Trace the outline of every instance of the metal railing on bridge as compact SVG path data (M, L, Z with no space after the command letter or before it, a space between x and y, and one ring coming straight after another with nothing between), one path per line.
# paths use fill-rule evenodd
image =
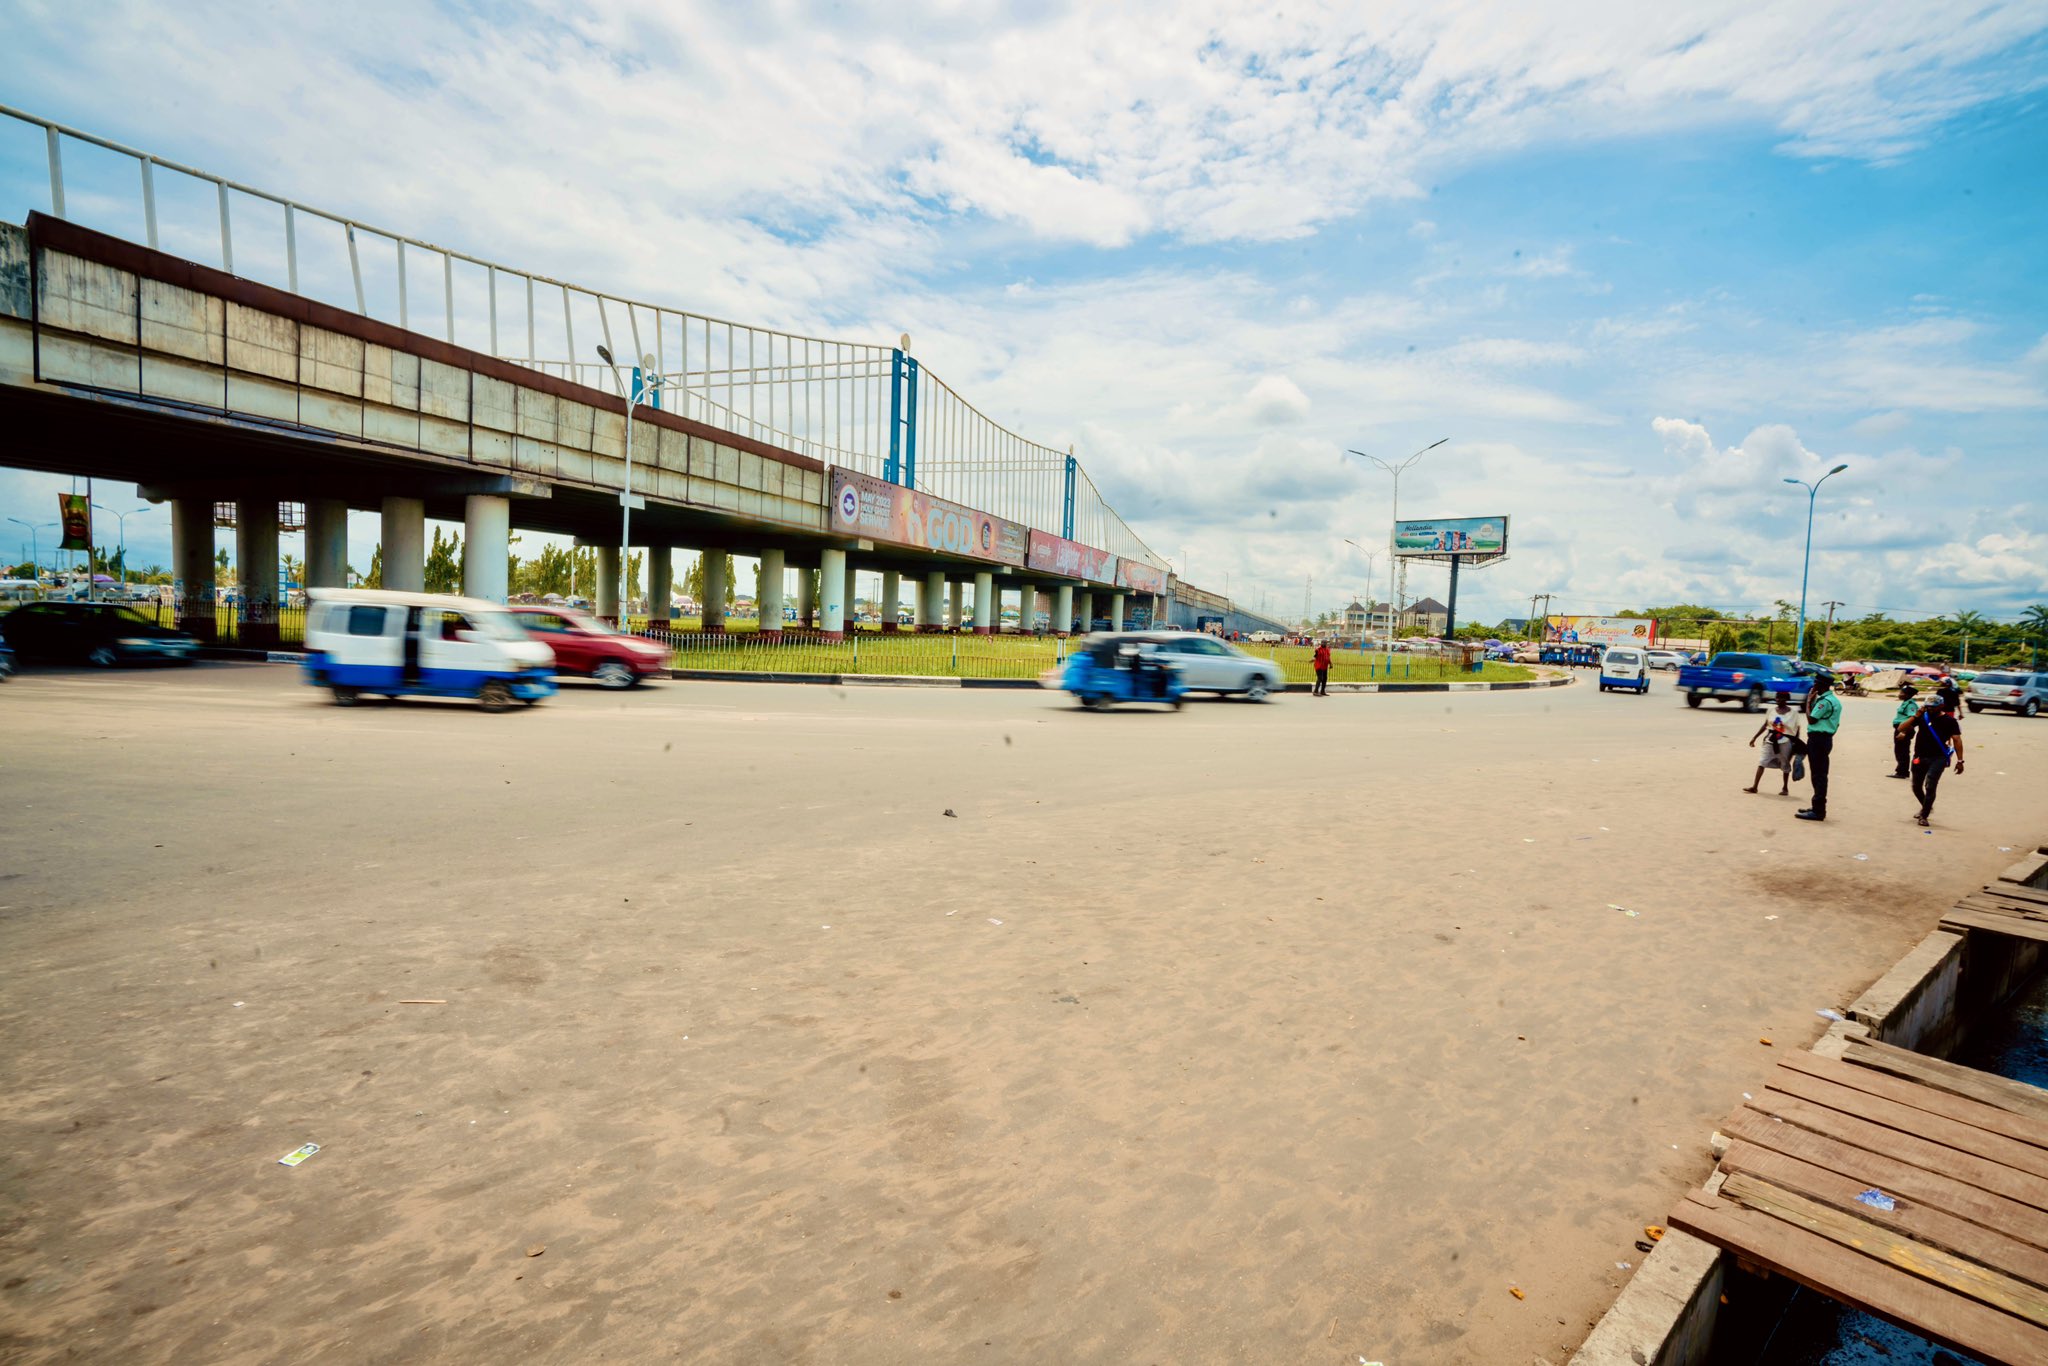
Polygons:
M1111 507L1071 453L1029 440L994 421L910 356L907 336L896 347L808 336L633 300L489 261L172 161L2 104L0 112L40 138L36 150L0 138L0 166L45 161L52 214L197 261L217 256L222 269L383 320L512 362L616 394L621 385L612 367L587 359L600 343L634 369L636 386L656 377L650 402L712 426L884 479L1165 569L1167 565Z

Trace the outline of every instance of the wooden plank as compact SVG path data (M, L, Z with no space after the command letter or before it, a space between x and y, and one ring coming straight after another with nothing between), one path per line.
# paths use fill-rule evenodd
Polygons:
M1853 1111L1872 1119L2048 1177L2048 1124L1815 1055L1799 1053L1790 1055L1766 1084L1776 1088L1796 1075L1812 1082L1866 1096L1876 1105L1854 1107ZM1842 1108L1852 1108L1816 1091L1791 1086L1792 1093ZM1894 1119L1879 1107L1897 1107L1905 1113ZM1925 1117L1921 1122L1909 1119L1913 1114Z
M1720 1197L1773 1216L1917 1276L1933 1284L2001 1310L2043 1328L2048 1328L2048 1292L1859 1216L1832 1207L1752 1175L1738 1174L1724 1181Z
M1785 1093L1883 1126L1902 1135L1917 1138L2039 1178L2048 1191L2048 1151L1873 1094L1787 1068L1781 1068L1769 1077L1766 1094Z
M1846 1060L1860 1067L1875 1069L2048 1122L2048 1090L1857 1035L1847 1035Z
M1959 933L1977 930L2036 940L2048 940L2048 924L2011 916L1957 909L1951 909L1939 923L1939 929Z
M1986 885L1982 890L1984 894L2048 908L2048 889L2037 888L2024 884L2000 882Z
M2033 903L2015 902L1984 893L1973 893L1962 898L1954 905L1960 909L2008 915L2035 921L2048 920L2048 907Z
M1694 1193L1669 1215L1668 1224L1729 1250L1846 1305L1870 1312L1952 1349L1992 1362L2033 1363L2048 1361L2048 1332L2009 1314L1942 1289L1886 1263L1837 1244L1774 1216Z
M1746 1108L1729 1117L1722 1127L1726 1136L1807 1162L1858 1183L1858 1188L1875 1187L1895 1196L1900 1195L2035 1246L2048 1247L2048 1213L1984 1190L1943 1172L1926 1170L1790 1124L1774 1122L1770 1117Z
M1880 1189L1893 1198L1896 1206L1891 1212L1870 1207L1856 1199L1870 1184L1741 1140L1730 1144L1719 1165L1723 1173L1743 1173L1901 1233L2048 1291L2048 1251L1916 1200L1902 1192Z
M1945 1173L1974 1186L2048 1212L2048 1181L2005 1165L1777 1091L1767 1091L1750 1104L1759 1111L1832 1138L1928 1171Z

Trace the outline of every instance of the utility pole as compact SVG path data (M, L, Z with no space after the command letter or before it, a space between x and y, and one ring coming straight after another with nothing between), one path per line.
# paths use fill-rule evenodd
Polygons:
M1302 618L1304 630L1313 631L1312 612L1312 575L1305 577L1304 604Z
M1823 658L1828 657L1832 625L1837 609L1845 604L1836 600L1829 600L1822 605L1828 607L1828 615L1824 632L1823 647L1821 654Z

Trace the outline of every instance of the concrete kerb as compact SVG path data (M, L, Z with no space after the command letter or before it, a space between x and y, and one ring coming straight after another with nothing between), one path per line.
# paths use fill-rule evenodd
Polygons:
M1565 686L1577 681L1569 674L1523 681L1487 682L1482 681L1464 682L1446 680L1438 682L1333 683L1326 685L1329 694L1349 693L1353 694L1506 691ZM1308 694L1313 691L1314 683L1287 683L1284 692Z
M1990 935L1964 936L1938 930L1928 935L1875 983L1810 1048L1816 1056L1841 1059L1853 1035L1919 1051L1946 1053L1960 1040L1964 1007L1988 1012L2025 982L2042 954L2040 943ZM1705 1366L1729 1261L1717 1246L1676 1230L1668 1231L1571 1359L1573 1366ZM1999 880L2037 887L2048 886L2048 845L2009 867ZM1717 1163L1728 1142L1716 1132L1712 1144ZM1706 1186L1716 1190L1723 1175L1716 1169Z

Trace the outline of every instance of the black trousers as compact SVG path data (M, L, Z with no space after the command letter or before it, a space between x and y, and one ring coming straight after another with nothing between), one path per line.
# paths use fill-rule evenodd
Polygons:
M1832 733L1809 734L1807 741L1808 748L1807 759L1813 795L1810 809L1817 815L1824 817L1827 813L1827 801L1832 748L1835 737Z
M1313 691L1315 695L1326 695L1327 689L1328 669L1316 669L1316 682Z
M1911 771L1911 752L1913 740L1911 736L1899 736L1895 734L1894 743L1895 767L1895 775L1902 777L1909 776Z
M1921 803L1919 814L1923 817L1930 815L1935 804L1938 785L1946 768L1945 764L1938 765L1928 761L1918 761L1913 765L1912 778L1912 787L1914 795Z

